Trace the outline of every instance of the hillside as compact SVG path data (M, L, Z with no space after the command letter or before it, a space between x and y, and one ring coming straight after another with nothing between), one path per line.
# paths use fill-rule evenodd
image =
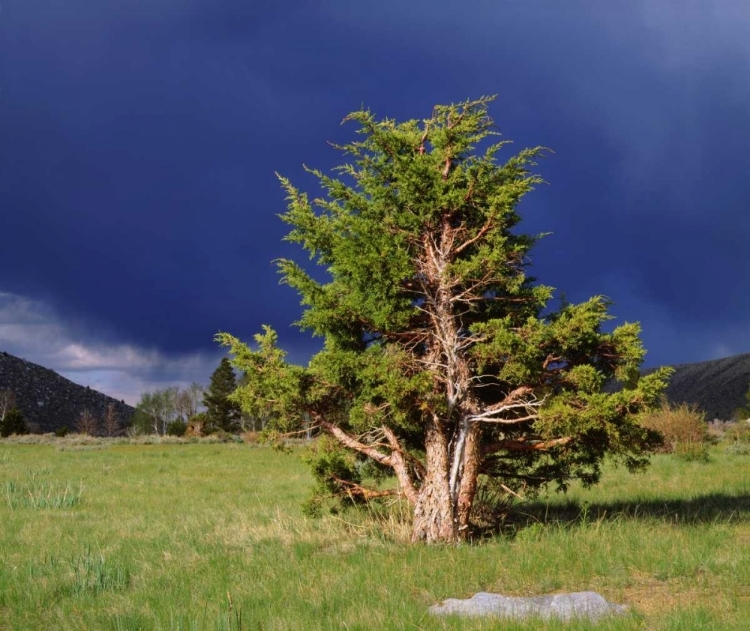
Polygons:
M715 360L672 366L675 370L666 393L670 403L688 403L696 405L705 412L708 420L717 419L730 420L734 411L745 404L745 394L750 384L750 353Z
M52 432L63 427L73 430L82 411L86 409L99 419L103 418L106 407L111 403L115 406L121 425L125 425L134 411L132 407L92 389L76 384L53 371L4 352L0 352L0 390L11 390L16 398L16 403L34 432Z

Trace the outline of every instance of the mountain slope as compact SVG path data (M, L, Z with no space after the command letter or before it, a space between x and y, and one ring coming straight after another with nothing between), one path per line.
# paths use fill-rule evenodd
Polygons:
M15 396L16 403L34 432L52 432L63 427L74 430L81 412L85 409L101 420L108 405L113 403L121 425L125 425L135 410L124 403L92 389L74 383L51 370L1 351L0 353L0 390L11 390Z
M714 360L672 366L675 370L666 392L667 397L672 404L684 403L695 404L706 413L707 420L719 419L730 420L735 410L746 404L745 395L750 385L750 353Z

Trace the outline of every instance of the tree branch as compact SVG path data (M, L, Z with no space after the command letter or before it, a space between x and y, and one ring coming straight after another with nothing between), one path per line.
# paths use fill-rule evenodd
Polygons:
M460 246L454 250L454 254L458 254L465 249L474 243L480 240L491 228L494 222L492 220L488 220L476 235L472 238L466 241Z
M398 489L380 490L370 489L351 481L340 478L336 476L332 476L332 479L343 487L343 492L350 496L358 495L362 497L366 500L377 499L377 498L401 495L402 494Z
M404 452L401 448L395 435L391 429L384 426L382 430L392 450L391 454L385 454L373 446L365 444L330 422L319 420L320 426L330 433L345 446L369 457L382 465L389 466L393 469L403 493L413 505L417 500L417 491L414 485L404 458Z
M483 455L490 454L504 449L513 452L522 452L545 451L553 447L562 446L567 444L573 441L573 437L568 436L544 441L536 441L530 442L520 439L516 440L508 439L493 442L483 446L482 451Z

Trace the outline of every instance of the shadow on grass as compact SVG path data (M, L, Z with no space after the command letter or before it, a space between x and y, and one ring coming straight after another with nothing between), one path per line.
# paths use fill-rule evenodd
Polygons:
M545 503L541 502L532 502L522 505L517 505L505 523L505 527L511 531L518 530L533 524L568 526L600 521L645 520L654 520L677 524L695 524L715 522L750 522L750 494L738 494L711 493L686 499L648 499L633 501L582 503L571 501Z

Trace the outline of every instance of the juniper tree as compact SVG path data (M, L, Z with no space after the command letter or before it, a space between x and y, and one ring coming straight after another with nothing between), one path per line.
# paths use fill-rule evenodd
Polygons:
M216 336L234 355L234 365L247 375L235 398L249 414L269 414L279 431L293 431L310 418L325 435L312 465L321 489L351 501L398 493L413 507L413 540L454 541L466 538L479 482L495 480L510 493L531 492L551 483L564 490L571 480L596 483L605 454L633 470L643 467L656 437L638 424L638 415L654 403L665 384L666 370L640 378L638 370L644 356L638 323L627 323L607 332L609 300L601 296L554 310L548 307L553 290L528 275L529 252L539 237L517 232L519 200L542 180L531 171L544 149L525 149L501 162L498 158L506 143L493 141L496 131L487 110L491 97L435 108L428 120L378 120L368 109L354 112L344 120L358 124L361 138L337 147L348 160L330 175L311 168L325 194L313 200L280 176L289 206L282 219L292 227L286 239L302 246L329 275L321 282L293 260L278 261L283 281L300 292L304 310L298 326L324 339L324 347L305 368L287 363L273 330L265 326L254 349L227 333ZM370 486L364 460L375 473L391 472L398 484ZM623 386L616 393L602 388L614 379Z

